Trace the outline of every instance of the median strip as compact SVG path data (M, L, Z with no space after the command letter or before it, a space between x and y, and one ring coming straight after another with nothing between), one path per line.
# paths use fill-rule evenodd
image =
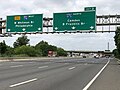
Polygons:
M29 80L15 84L9 86L10 88L18 86L32 82L37 80L37 78L35 78L30 80Z

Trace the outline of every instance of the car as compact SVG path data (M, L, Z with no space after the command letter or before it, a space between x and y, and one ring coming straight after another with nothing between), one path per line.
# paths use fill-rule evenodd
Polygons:
M83 58L86 58L86 56L83 56Z
M97 55L93 57L96 58L98 59L100 57Z

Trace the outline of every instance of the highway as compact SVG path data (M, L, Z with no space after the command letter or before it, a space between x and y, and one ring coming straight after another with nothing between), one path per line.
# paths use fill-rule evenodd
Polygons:
M77 58L75 59L64 59L58 60L54 59L48 60L42 60L18 61L14 61L0 62L0 90L120 90L119 84L120 82L120 67L116 60L112 58L101 58L97 59L93 58L85 58L81 59Z

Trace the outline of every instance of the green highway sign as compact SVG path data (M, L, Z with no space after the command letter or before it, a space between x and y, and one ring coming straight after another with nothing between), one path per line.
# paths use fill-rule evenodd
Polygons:
M96 30L96 12L94 11L87 11L83 12L74 12L60 13L54 13L53 16L53 30L56 31L68 31L83 30Z
M96 7L86 7L85 6L84 11L96 11Z
M42 32L43 26L43 14L31 14L29 15L19 15L11 16L7 16L7 21L6 32Z

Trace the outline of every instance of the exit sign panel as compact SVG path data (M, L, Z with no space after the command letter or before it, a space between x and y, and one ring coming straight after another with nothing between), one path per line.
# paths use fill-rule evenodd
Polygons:
M96 30L96 15L95 11L87 11L83 12L75 12L61 13L54 13L53 18L53 30L56 31L63 31L67 30L67 31L82 30Z
M30 15L19 15L11 16L7 16L7 26L6 31L9 32L42 32L43 26L43 15L41 14L32 14Z

